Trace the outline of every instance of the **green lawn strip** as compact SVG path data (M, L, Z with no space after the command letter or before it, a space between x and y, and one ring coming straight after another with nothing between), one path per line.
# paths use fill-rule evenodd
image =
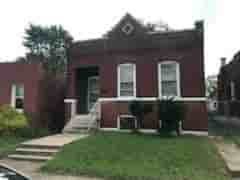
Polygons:
M139 180L157 180L161 179L168 180L215 180L226 180L230 179L224 167L224 163L218 155L215 146L212 145L208 139L204 137L184 136L177 138L162 138L158 136L111 133L100 133L65 146L62 152L58 153L55 159L48 162L42 169L43 171L57 173L103 177L107 179L132 180L136 179Z
M16 148L19 143L23 142L26 138L17 137L13 136L0 136L0 158L4 157L8 154L14 151L15 151Z

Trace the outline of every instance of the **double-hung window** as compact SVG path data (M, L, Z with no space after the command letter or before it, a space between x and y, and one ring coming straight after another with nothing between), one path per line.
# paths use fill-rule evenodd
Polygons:
M13 84L12 87L12 101L11 99L12 103L11 101L12 108L13 106L17 111L22 112L24 109L24 86L21 84Z
M171 61L167 61L159 64L158 68L159 76L159 96L162 97L179 97L180 95L180 82L179 65L177 62Z
M135 64L120 64L118 67L118 97L135 97L136 95L136 69Z

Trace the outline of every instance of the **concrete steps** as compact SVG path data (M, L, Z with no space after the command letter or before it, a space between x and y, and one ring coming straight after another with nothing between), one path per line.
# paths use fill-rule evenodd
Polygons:
M17 148L16 151L17 154L28 155L26 154L38 155L49 156L54 155L60 150L56 149L47 149L31 148Z
M52 145L48 145L32 144L22 143L16 150L14 154L9 155L8 158L16 160L20 160L37 161L45 161L49 160L58 152L59 152L61 147L60 146Z
M66 144L68 144L76 140L87 137L86 135L68 134L55 134L57 135L53 135L31 140L20 144L16 149L15 153L10 155L9 154L8 158L16 160L37 161L46 161L52 159L53 156L60 151L62 147Z
M20 160L31 161L41 161L39 162L51 160L53 158L50 156L45 156L29 155L13 154L11 155L9 155L8 158L16 160Z
M65 127L63 131L65 133L75 133L82 134L80 133L84 134L88 133L88 128L89 130L90 123L92 120L92 116L89 114L86 114L82 115L77 115L70 120L70 121Z

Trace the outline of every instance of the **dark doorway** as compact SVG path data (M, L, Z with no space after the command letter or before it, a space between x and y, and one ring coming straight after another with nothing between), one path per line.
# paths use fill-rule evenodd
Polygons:
M100 86L99 83L99 68L94 66L95 67L86 67L80 68L77 70L76 81L76 92L78 100L77 113L82 114L87 114L96 100L98 99Z

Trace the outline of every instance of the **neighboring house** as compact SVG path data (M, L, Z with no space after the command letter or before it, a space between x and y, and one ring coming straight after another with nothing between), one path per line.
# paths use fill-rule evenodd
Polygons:
M206 95L208 99L207 103L208 111L217 111L218 106L217 97L217 89L218 79L217 75L211 75L207 77L206 82Z
M62 75L58 77L52 75L48 75L44 70L41 63L11 62L13 63L0 63L0 105L9 105L14 108L18 111L27 114L31 119L31 125L34 127L46 127L52 130L56 131L62 129L64 122L64 107L65 87L65 83L64 79ZM37 60L30 59L33 61L41 61L36 59ZM36 57L29 57L32 58L38 58Z
M240 52L239 52L234 55L234 56L232 60L227 64L226 63L226 59L224 58L221 59L222 63L218 77L218 94L219 108L219 112L225 114L225 115L236 116L240 117L240 111L239 113L240 103L239 104L240 96Z
M37 63L33 64L19 63L0 63L0 105L9 105L16 109L20 112L24 112L29 114L33 114L37 113L38 109L38 100L40 80L42 79L43 73L41 64Z
M75 42L70 49L67 77L67 96L65 100L67 113L66 115L69 121L67 129L73 128L74 124L80 125L82 120L89 125L94 121L89 114L96 109L96 104L100 115L99 129L108 130L120 130L129 119L134 119L128 110L129 102L136 100L155 104L156 100L171 96L174 96L176 101L183 101L186 107L186 119L182 125L184 130L208 130L208 125L205 92L204 67L203 28L203 22L197 22L195 28L186 30L151 32L129 14L126 14L114 28L101 38L97 39ZM159 125L156 109L151 114L147 115L144 120L142 129L149 130L156 129Z

